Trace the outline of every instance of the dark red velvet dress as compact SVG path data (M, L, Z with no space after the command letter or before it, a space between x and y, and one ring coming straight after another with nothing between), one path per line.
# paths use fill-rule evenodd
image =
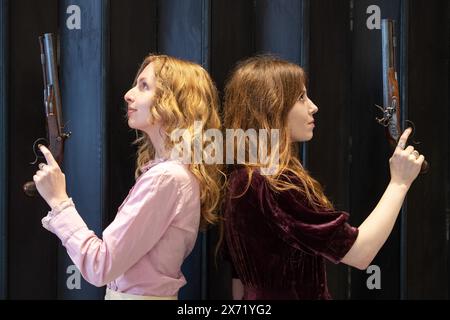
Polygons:
M293 190L276 193L270 188L264 176L254 172L250 186L244 196L236 197L244 191L248 181L248 176L244 167L233 171L229 178L229 186L224 205L226 251L238 276L244 285L244 300L261 299L330 299L326 277L325 258L335 263L339 262L351 248L358 235L358 229L350 226L347 222L349 216L347 212L326 210L320 211L312 210L300 193Z

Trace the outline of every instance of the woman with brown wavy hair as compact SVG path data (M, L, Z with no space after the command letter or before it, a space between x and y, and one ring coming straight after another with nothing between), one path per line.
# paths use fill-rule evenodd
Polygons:
M304 71L297 65L269 56L259 56L244 61L237 66L226 86L224 106L224 128L238 130L278 130L279 141L269 145L266 149L278 151L280 157L271 157L276 163L264 162L234 161L234 166L229 170L226 194L224 202L224 231L226 247L236 273L243 285L243 299L331 299L327 286L325 259L335 263L341 262L363 270L367 268L390 234L408 189L419 173L424 157L411 146L405 147L410 130L405 131L390 161L391 180L384 194L376 207L364 222L357 228L348 225L348 213L336 210L325 195L319 183L310 176L299 160L296 142L309 141L313 138L314 116L319 108L307 97L306 78ZM262 170L268 166L277 168L270 175L262 174Z
M201 123L200 131L220 128L217 91L207 72L197 64L163 55L150 55L144 61L138 72L132 88L124 96L127 106L127 118L129 127L138 131L140 135L135 142L138 146L136 169L136 181L128 196L120 207L114 220L104 231L101 240L88 228L66 192L65 177L46 147L40 147L48 163L39 165L40 169L34 177L38 191L53 210L43 219L43 226L59 237L71 258L87 281L97 286L107 285L106 299L176 299L179 289L187 282L180 269L183 262L193 249L199 229L215 223L218 219L215 211L220 195L220 172L217 165L192 162L186 163L172 156L172 150L177 142L171 139L172 130L185 129L194 140L195 121Z

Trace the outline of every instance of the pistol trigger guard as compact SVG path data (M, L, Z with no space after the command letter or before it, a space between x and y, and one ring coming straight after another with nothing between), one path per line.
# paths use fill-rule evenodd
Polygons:
M405 120L406 123L412 128L412 132L410 137L409 138L412 142L413 144L418 145L422 143L420 142L418 142L413 140L416 129L415 131L415 125L412 121L408 120Z
M39 156L36 151L37 149L39 153L40 151L36 145L39 141L45 141L45 145L48 146L48 141L44 138L38 138L33 144L33 152L35 156L35 160L29 164L33 165L37 163L39 158L43 158L43 156Z

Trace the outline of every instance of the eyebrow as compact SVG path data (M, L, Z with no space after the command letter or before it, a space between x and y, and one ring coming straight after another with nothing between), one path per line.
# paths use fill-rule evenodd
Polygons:
M147 81L147 78L145 77L141 77L143 78L139 78L137 82Z

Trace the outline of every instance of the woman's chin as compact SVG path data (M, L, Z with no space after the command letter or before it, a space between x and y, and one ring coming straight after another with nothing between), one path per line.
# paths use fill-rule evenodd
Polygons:
M311 140L312 140L313 136L313 135L312 131L310 134L305 136L294 138L292 138L292 142L307 142Z
M135 124L134 126L134 121L129 118L128 121L128 126L132 129L136 129Z

